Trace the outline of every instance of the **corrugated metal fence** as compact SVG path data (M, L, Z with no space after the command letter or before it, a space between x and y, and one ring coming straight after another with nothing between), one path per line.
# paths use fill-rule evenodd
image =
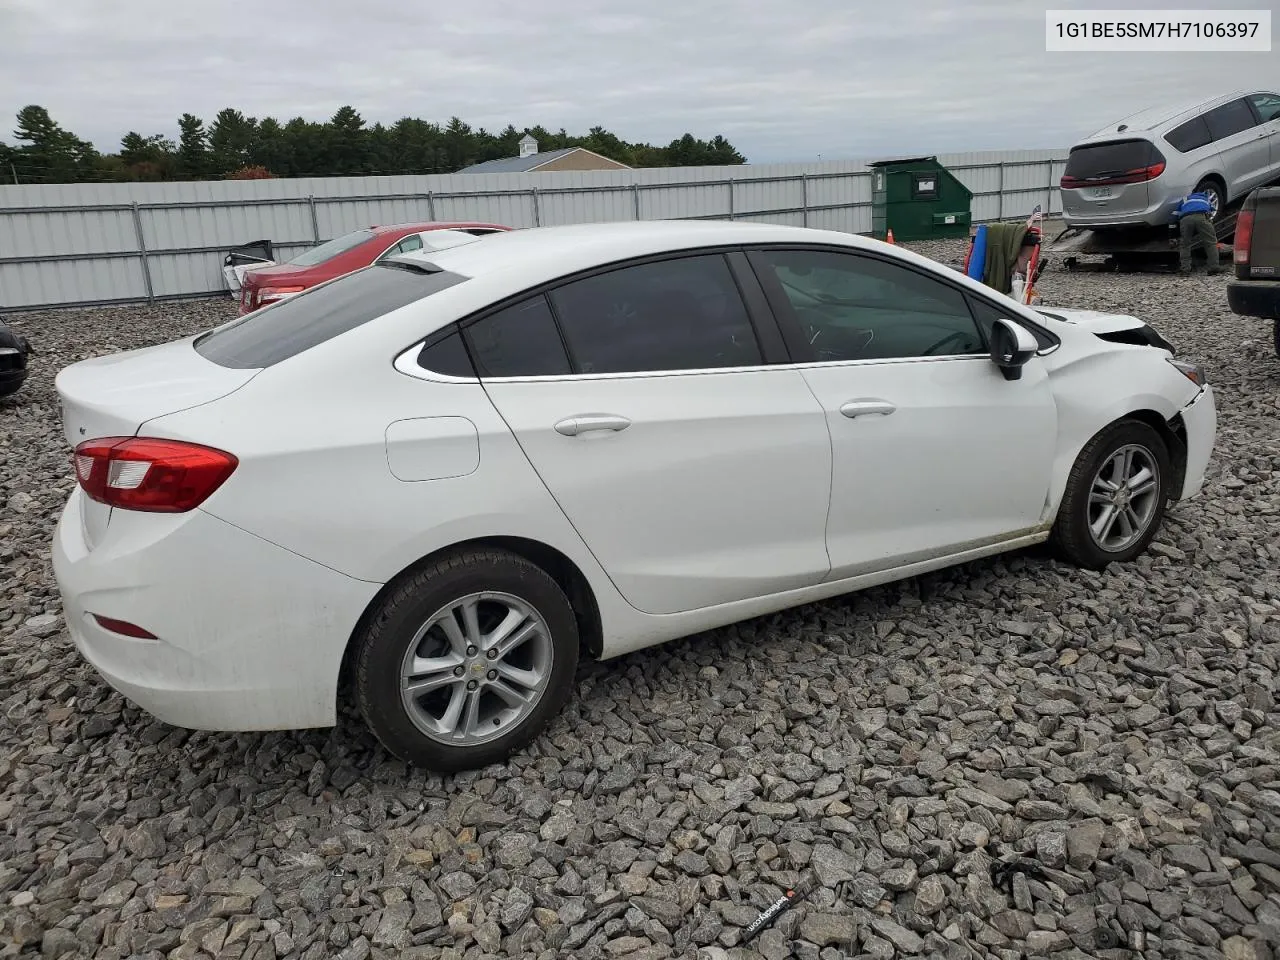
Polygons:
M641 219L743 219L864 233L871 230L871 175L865 164L842 161L826 163L533 174L473 174L171 183L0 186L0 311L157 300L226 294L221 261L230 246L270 238L279 258L368 224L426 220L492 221L514 227ZM948 155L937 158L974 192L974 222L1026 216L1039 202L1049 216L1060 212L1057 184L1066 161L1062 150Z

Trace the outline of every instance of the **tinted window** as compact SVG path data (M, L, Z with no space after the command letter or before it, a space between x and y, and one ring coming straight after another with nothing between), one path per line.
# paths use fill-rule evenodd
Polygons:
M1255 126L1255 118L1249 105L1243 98L1223 105L1205 113L1205 119L1210 133L1214 140L1220 140Z
M304 266L312 266L320 264L348 251L373 238L374 234L368 230L360 230L328 241L303 252L288 262L293 265Z
M1262 124L1280 117L1280 95L1271 93L1253 95L1249 98L1260 116Z
M1009 311L1000 310L988 301L972 296L967 296L973 314L986 341L990 343L992 330L996 318L1000 318L1012 320L1027 329L1036 339L1040 349L1045 349L1051 346L1056 342L1050 335L1011 316Z
M1178 151L1185 153L1206 145L1211 141L1211 134L1203 116L1198 116L1175 128L1165 135L1165 139Z
M385 314L464 281L466 277L446 272L429 273L382 264L354 272L252 313L203 335L195 341L195 349L205 358L228 368L253 369L271 366Z
M762 364L762 354L744 304L727 262L718 254L673 259L627 267L569 283L552 292L551 297L578 371L585 374L703 369Z
M450 333L435 336L426 343L418 355L417 362L423 369L436 373L457 377L472 378L476 375L459 330L454 327Z
M466 337L480 377L556 376L571 373L570 364L552 314L544 297L540 296L496 312L466 327Z
M776 281L793 310L805 340L812 344L818 361L835 361L959 355L985 353L984 341L970 313L962 293L916 271L869 257L824 251L773 250L761 253L756 259L772 274L765 279Z
M1158 163L1161 159L1153 144L1145 140L1126 140L1076 147L1070 151L1063 176L1079 179L1097 178L1116 175Z

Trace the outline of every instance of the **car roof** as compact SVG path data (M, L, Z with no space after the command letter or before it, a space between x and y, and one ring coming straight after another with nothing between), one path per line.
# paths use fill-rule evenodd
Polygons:
M1077 145L1098 141L1124 138L1142 134L1149 134L1167 127L1175 126L1201 112L1258 91L1237 90L1232 92L1194 101L1148 107L1120 119L1096 131L1080 141Z
M439 250L417 250L402 256L468 277L490 276L518 267L521 272L544 273L549 278L629 259L695 248L763 243L804 243L837 244L868 249L883 245L877 240L834 231L752 222L728 221L662 220L594 223L520 229L484 236L483 241Z

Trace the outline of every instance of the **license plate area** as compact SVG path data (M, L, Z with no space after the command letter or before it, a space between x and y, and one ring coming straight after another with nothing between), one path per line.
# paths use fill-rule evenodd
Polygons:
M1114 195L1111 186L1099 186L1086 189L1086 197L1090 200L1102 200L1111 199Z

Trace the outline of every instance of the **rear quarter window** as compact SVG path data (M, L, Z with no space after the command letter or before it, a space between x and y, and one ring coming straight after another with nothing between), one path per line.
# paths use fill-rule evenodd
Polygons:
M1165 136L1166 141L1177 150L1183 154L1207 145L1211 142L1212 138L1204 116L1197 116L1168 132Z
M195 340L194 347L205 358L226 368L259 369L279 363L390 312L423 299L466 280L464 276L434 269L429 271L392 263L381 263L341 277L208 332Z

